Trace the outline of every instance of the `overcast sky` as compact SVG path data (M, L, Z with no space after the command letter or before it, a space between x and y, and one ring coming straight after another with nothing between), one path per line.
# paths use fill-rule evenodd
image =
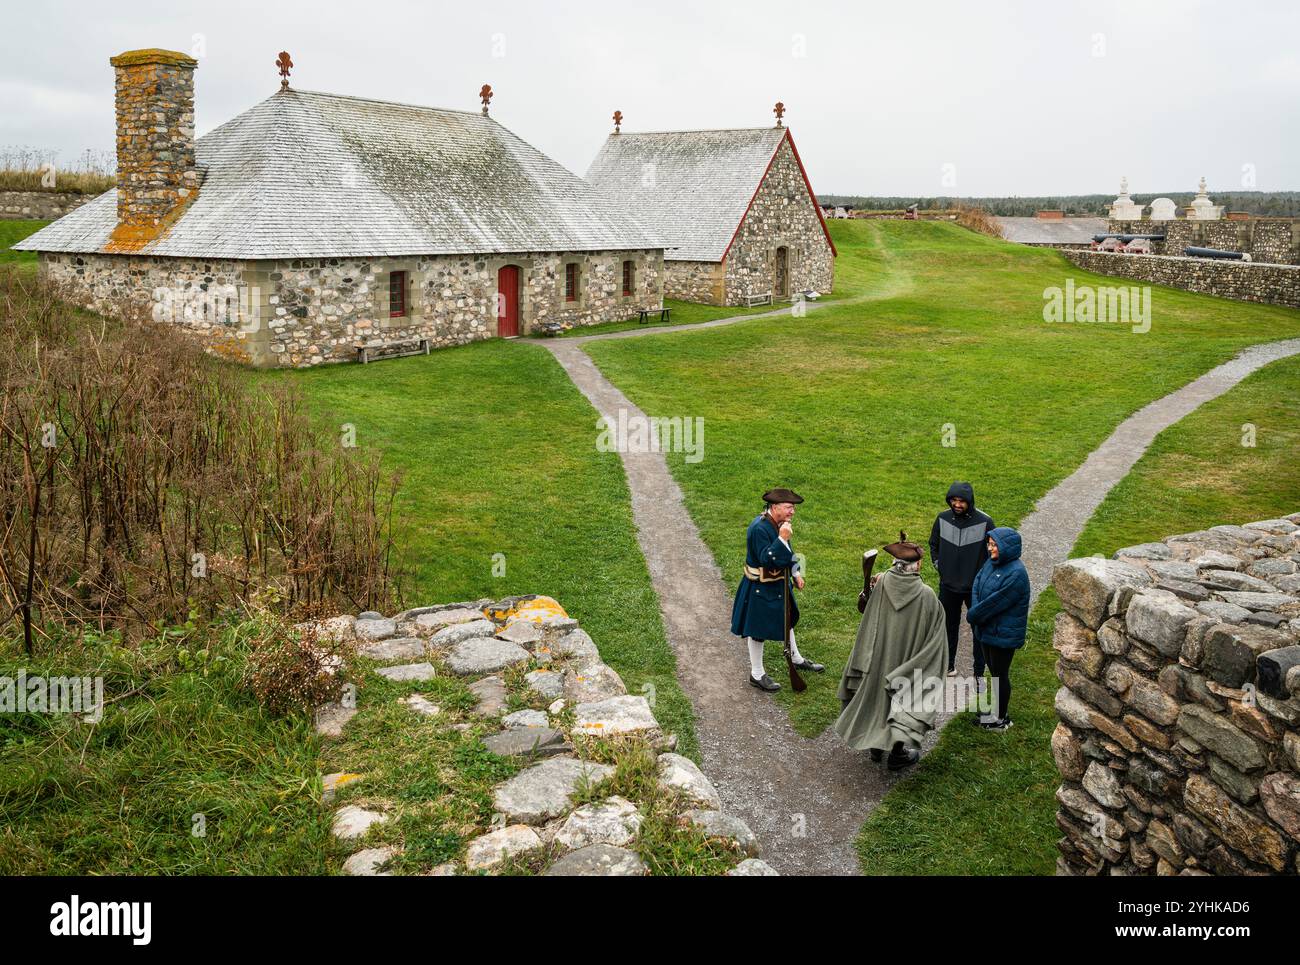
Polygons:
M1289 2L921 2L715 2L474 2L210 2L22 3L4 0L6 29L0 39L0 145L56 150L65 164L86 149L113 147L113 54L140 47L166 47L198 56L196 107L199 135L273 93L279 85L273 60L282 48L292 53L296 88L474 110L482 83L494 86L492 116L572 170L583 174L621 108L627 130L767 126L779 98L817 192L875 195L1011 195L1114 193L1124 173L1134 194L1192 189L1204 174L1212 191L1257 186L1259 190L1300 189L1300 4Z

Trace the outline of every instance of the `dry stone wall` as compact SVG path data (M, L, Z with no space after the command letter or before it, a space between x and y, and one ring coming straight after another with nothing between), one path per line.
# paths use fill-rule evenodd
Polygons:
M1099 274L1123 277L1146 283L1162 285L1232 299L1300 308L1300 266L1253 263L1157 255L1142 255L1080 250L1063 250L1062 255L1079 268Z
M57 191L34 191L0 190L0 220L55 220L65 215L93 199L94 195Z
M1118 550L1113 559L1079 558L1057 566L1052 580L1062 605L1053 637L1061 686L1054 701L1060 721L1050 743L1062 781L1058 790L1059 874L1173 875L1296 874L1300 871L1300 515L1212 529Z

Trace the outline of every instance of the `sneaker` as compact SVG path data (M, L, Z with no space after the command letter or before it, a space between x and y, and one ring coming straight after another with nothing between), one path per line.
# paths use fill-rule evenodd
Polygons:
M957 672L954 668L950 667L947 672L947 677L952 678L957 677Z
M981 726L990 731L1003 732L1011 728L1013 722L1009 716L1001 719L993 719L988 724L981 722Z

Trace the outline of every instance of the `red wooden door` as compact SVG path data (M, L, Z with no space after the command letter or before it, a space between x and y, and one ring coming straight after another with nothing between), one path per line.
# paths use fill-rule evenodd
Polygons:
M498 292L497 299L498 333L499 337L511 337L519 335L519 270L517 266L503 266L498 273Z

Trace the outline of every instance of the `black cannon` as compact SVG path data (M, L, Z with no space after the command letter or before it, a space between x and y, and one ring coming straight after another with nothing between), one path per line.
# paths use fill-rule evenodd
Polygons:
M1249 257L1245 253L1199 247L1189 246L1184 249L1184 255L1188 257L1206 258L1222 260L1235 260L1248 261Z
M1112 238L1118 239L1126 244L1136 239L1140 239L1163 242L1166 236L1163 234L1133 234L1111 233L1102 233L1093 236L1093 242L1100 242Z

